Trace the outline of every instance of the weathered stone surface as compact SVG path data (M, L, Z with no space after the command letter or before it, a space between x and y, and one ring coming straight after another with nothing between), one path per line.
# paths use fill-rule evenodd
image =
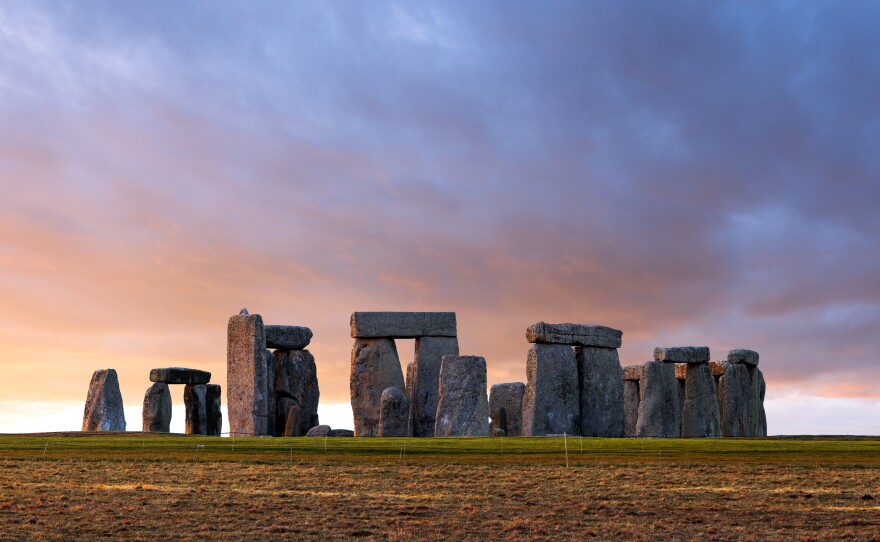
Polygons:
M721 436L720 425L719 405L715 391L714 378L708 363L701 364L689 364L687 370L685 397L682 414L681 438L704 438Z
M460 436L489 436L489 425L487 387L486 362L483 357L446 355L441 361L439 396L436 416L435 435L439 437Z
M675 438L680 436L681 418L681 406L679 398L679 386L675 376L674 364L652 361L644 364L642 377L639 383L640 397L639 410L636 431L638 437L656 437Z
M505 431L503 429L496 427L493 426L491 429L491 436L496 437L502 437L507 436Z
M283 398L279 403L279 407L284 403L290 402L285 419L285 427L282 436L289 437L303 436L300 421L300 412L299 408L293 400L288 398Z
M722 361L713 360L709 362L711 371L713 376L718 377L722 376L724 374L726 366L726 362Z
M491 419L491 425L493 429L503 430L506 436L520 436L522 432L522 405L525 392L525 384L520 382L513 382L493 385L490 390L489 401L489 415Z
M278 426L284 423L285 418L279 419L277 408L278 396L275 390L276 374L276 361L274 353L268 349L264 349L264 356L266 367L266 413L267 435L279 436L283 427Z
M453 337L457 336L456 327L456 316L454 312L354 312L351 317L351 337L356 338L408 338L431 337Z
M395 387L391 387L384 390L381 395L380 416L378 435L380 437L405 437L411 435L410 420L410 403L404 391Z
M419 437L429 437L434 435L439 393L439 378L441 363L444 356L457 356L459 352L458 338L454 337L423 337L415 340L415 355L411 387L413 428L412 435Z
M114 368L104 370L96 370L91 379L85 405L82 429L85 432L112 431L126 431L126 426L123 405L117 374Z
M624 436L623 371L620 363L617 349L596 347L576 347L575 352L577 362L580 394L580 435L591 437L609 437L618 438Z
M735 349L729 351L727 361L730 363L735 363L744 364L752 366L757 366L759 363L759 353L754 351L745 349Z
M271 325L265 325L264 327L266 342L266 347L271 349L294 350L300 350L304 349L310 344L313 334L310 328L299 326Z
M643 369L643 365L633 365L631 366L627 366L623 368L623 381L640 381Z
M405 376L405 391L407 396L412 403L412 387L414 379L414 369L415 365L413 361L407 364Z
M229 423L231 433L237 435L268 435L268 381L263 320L260 315L250 315L246 313L230 317L227 334L227 399Z
M143 404L142 416L143 428L143 432L169 432L172 413L172 404L170 392L167 384L160 382L156 382L146 391Z
M637 428L639 405L640 400L639 395L639 380L624 380L623 384L624 396L624 437L637 437Z
M210 436L221 436L222 430L222 412L221 408L222 390L220 385L212 384L206 384L206 403L207 425L207 434Z
M677 380L685 380L686 378L688 364L684 363L675 363L675 376Z
M305 436L308 437L324 437L329 436L332 430L329 425L319 425L309 429Z
M720 378L718 386L718 394L721 422L721 435L727 437L738 437L749 436L749 414L750 380L747 366L742 364L728 364L724 373Z
M202 384L187 384L184 389L185 418L186 434L206 435L208 427L207 418L206 385Z
M747 365L749 371L750 383L749 412L749 436L767 436L767 423L764 405L766 387L764 378L762 372L755 366L751 366Z
M354 431L346 429L331 429L327 436L334 437L354 437Z
M686 390L686 376L685 379L680 380L676 379L678 386L679 409L679 413L682 414L684 410L684 405ZM681 434L681 429L679 426L679 437Z
M599 325L588 325L568 323L554 324L539 322L527 328L526 335L528 343L555 344L561 344L575 346L614 348L619 348L622 343L622 331Z
M654 350L654 360L677 363L707 363L710 359L710 354L709 347L705 346L687 346L683 347L670 347L672 348L656 347Z
M194 369L173 367L171 368L160 368L152 369L150 373L150 381L171 384L207 384L210 380L211 376L210 372Z
M286 427L290 403L282 399L286 398L291 399L299 408L299 427L296 435L303 435L312 427L318 425L318 407L320 392L318 383L316 365L313 357L308 350L276 350L273 360L275 371L274 391L277 395L278 404L283 406L277 407L278 434L283 434Z
M381 395L386 388L392 387L403 388L405 384L394 340L386 338L365 339L357 338L354 343L352 351L350 381L350 393L356 436L377 436L380 415Z
M580 408L577 364L573 349L568 345L548 344L533 344L529 351L527 361L527 383L523 399L522 428L522 436L543 436L549 434L578 434Z

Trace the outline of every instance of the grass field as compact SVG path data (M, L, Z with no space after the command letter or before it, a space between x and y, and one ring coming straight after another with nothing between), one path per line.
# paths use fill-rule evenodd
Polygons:
M265 438L232 439L132 433L95 435L71 434L0 435L0 539L66 540L77 539L306 539L337 540L506 539L749 540L826 540L830 538L880 541L880 438L823 438L670 440L550 438L443 439Z

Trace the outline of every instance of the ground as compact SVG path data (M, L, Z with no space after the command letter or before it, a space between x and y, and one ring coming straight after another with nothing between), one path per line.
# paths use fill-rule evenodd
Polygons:
M810 540L843 539L880 541L880 439L833 438L670 440L550 438L441 439L259 438L239 439L138 434L92 435L76 434L0 435L0 540L189 539L448 540L581 540L586 538L640 540Z

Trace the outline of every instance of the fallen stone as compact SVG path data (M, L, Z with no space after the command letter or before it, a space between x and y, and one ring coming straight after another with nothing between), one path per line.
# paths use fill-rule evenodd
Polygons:
M742 364L728 364L724 373L720 378L718 389L719 408L721 419L721 435L725 437L744 437L749 436L749 414L750 380L747 366Z
M184 389L185 418L186 434L207 435L207 417L206 384L187 384Z
M672 364L655 361L645 362L641 380L639 381L640 399L636 432L638 437L652 437L675 438L680 437L681 417L681 409L678 382L675 378L675 370Z
M330 436L331 431L331 427L327 425L319 425L309 429L305 436L308 437L325 437Z
M622 344L622 331L599 325L587 325L567 323L553 324L540 322L527 328L526 335L528 343L553 344L561 344L575 346L612 348L620 348Z
M380 417L378 432L378 437L405 437L411 435L410 424L410 404L409 400L406 396L405 392L395 387L391 387L384 390L381 396Z
M639 380L624 380L623 384L624 396L624 437L637 437L637 428L639 405Z
M623 368L623 381L640 381L643 369L643 365L633 365L631 366L627 366Z
M296 432L297 436L303 435L312 427L318 425L318 407L320 396L316 366L313 355L307 350L276 350L273 360L275 371L274 392L278 396L277 402L285 406L277 409L279 435L285 431L290 403L284 402L282 398L288 398L294 401L299 407L299 427Z
M459 352L458 339L454 337L422 337L415 340L415 355L411 387L413 428L412 435L419 437L429 437L434 436L439 395L439 375L443 356L457 356Z
M525 389L525 384L520 382L513 382L493 385L490 390L489 401L489 414L493 428L504 431L505 436L520 436L522 432L522 406Z
M580 408L577 364L573 349L568 345L548 344L533 344L529 351L527 361L527 382L523 399L522 428L522 436L543 436L549 434L562 434L577 435L579 431L579 418Z
M576 347L575 354L577 362L580 393L580 435L590 437L605 437L618 438L624 435L623 372L620 362L617 349L596 347Z
M206 384L206 403L207 425L207 434L210 436L221 436L222 430L222 414L221 405L222 391L220 385L212 384Z
M150 381L171 384L207 384L210 380L211 376L210 372L194 369L171 367L173 368L162 368L152 369L150 373Z
M681 434L682 438L708 438L721 436L720 425L719 405L715 391L714 379L710 368L707 363L688 365L687 371L684 406L683 404Z
M282 398L282 402L290 402L285 419L285 427L282 436L289 437L303 436L300 425L300 409L292 399L286 398ZM283 403L280 401L279 406Z
M144 432L169 432L172 413L172 404L170 392L167 384L160 382L156 382L146 391L144 399L142 415L143 429Z
M350 380L350 393L356 436L376 436L378 432L382 392L389 387L403 388L405 384L395 344L393 339L383 338L366 339L357 338L352 349Z
M268 418L268 381L263 320L260 315L250 315L243 309L243 314L232 316L229 321L227 335L227 397L230 432L234 435L269 435Z
M442 359L440 373L439 397L436 416L435 437L463 436L489 436L489 424L487 390L486 362L483 357L445 355Z
M457 336L456 327L456 316L454 312L354 312L351 317L351 337L356 338L408 338L431 337L453 337Z
M766 388L765 381L762 372L755 366L751 366L747 365L749 371L750 385L749 408L749 436L767 436L767 422L764 404Z
M727 361L732 364L737 363L752 366L757 366L759 363L759 353L754 351L743 349L735 349L729 351Z
M661 361L679 363L707 363L710 359L710 354L709 347L705 346L698 347L694 346L687 346L685 347L674 347L670 348L656 347L654 350L654 361Z
M505 431L504 430L499 428L493 427L491 431L491 435L494 437L503 437L507 436Z
M82 432L117 431L126 431L126 425L123 404L117 374L114 368L104 370L96 370L91 379L86 400L82 428Z
M332 429L328 434L329 437L354 437L354 431L346 429Z
M271 349L294 350L300 350L304 349L310 344L313 334L310 328L299 326L269 325L264 326L266 342L266 347Z

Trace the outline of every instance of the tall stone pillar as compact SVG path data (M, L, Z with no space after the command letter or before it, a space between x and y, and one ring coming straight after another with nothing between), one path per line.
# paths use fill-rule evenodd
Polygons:
M118 377L115 369L102 369L94 372L90 382L84 412L82 428L82 432L111 431L126 431L126 425L122 397L120 391Z
M673 364L656 361L650 361L644 364L639 384L640 399L636 432L638 437L655 437L676 438L680 436L681 418L678 383L675 377L675 368Z
M167 383L155 382L146 392L143 404L142 419L144 432L169 432L172 413L172 404L170 392Z
M708 361L703 363L691 363L687 365L687 369L684 407L682 413L682 425L681 434L682 438L704 438L721 436L718 402L715 392L715 384Z
M429 437L434 435L439 392L439 381L440 369L443 356L459 356L459 347L457 337L434 337L430 336L417 338L415 342L415 354L412 371L411 394L412 422L413 436L420 437Z
M579 376L580 396L580 435L591 437L622 437L624 433L624 407L623 372L616 348L588 347L576 347L575 351Z
M184 389L185 421L186 434L208 435L208 425L206 388L206 384L187 384Z
M206 384L206 404L207 426L207 434L211 436L220 436L222 432L222 422L221 399L222 393L220 385L212 384Z
M489 436L489 418L487 392L487 374L485 358L477 356L443 356L439 384L439 395L434 436L440 437L455 436Z
M624 415L624 437L637 437L637 427L640 398L639 387L639 381L641 377L642 369L642 365L623 367Z
M377 436L381 407L381 395L384 390L391 387L405 389L405 383L396 347L393 339L383 338L356 338L353 346L351 360L350 387L351 402L355 428L355 436Z
M241 436L258 435L268 435L268 377L265 350L266 345L263 321L261 315L249 315L246 309L239 314L230 318L227 335L227 399L230 430L232 434Z
M523 436L541 436L549 434L564 434L577 435L580 429L579 418L580 408L577 363L572 347L564 344L538 344L531 345L527 360L527 382L523 400Z
M724 373L720 378L718 389L718 394L721 418L721 435L727 437L740 437L749 436L749 413L750 381L748 369L744 364L726 364Z

